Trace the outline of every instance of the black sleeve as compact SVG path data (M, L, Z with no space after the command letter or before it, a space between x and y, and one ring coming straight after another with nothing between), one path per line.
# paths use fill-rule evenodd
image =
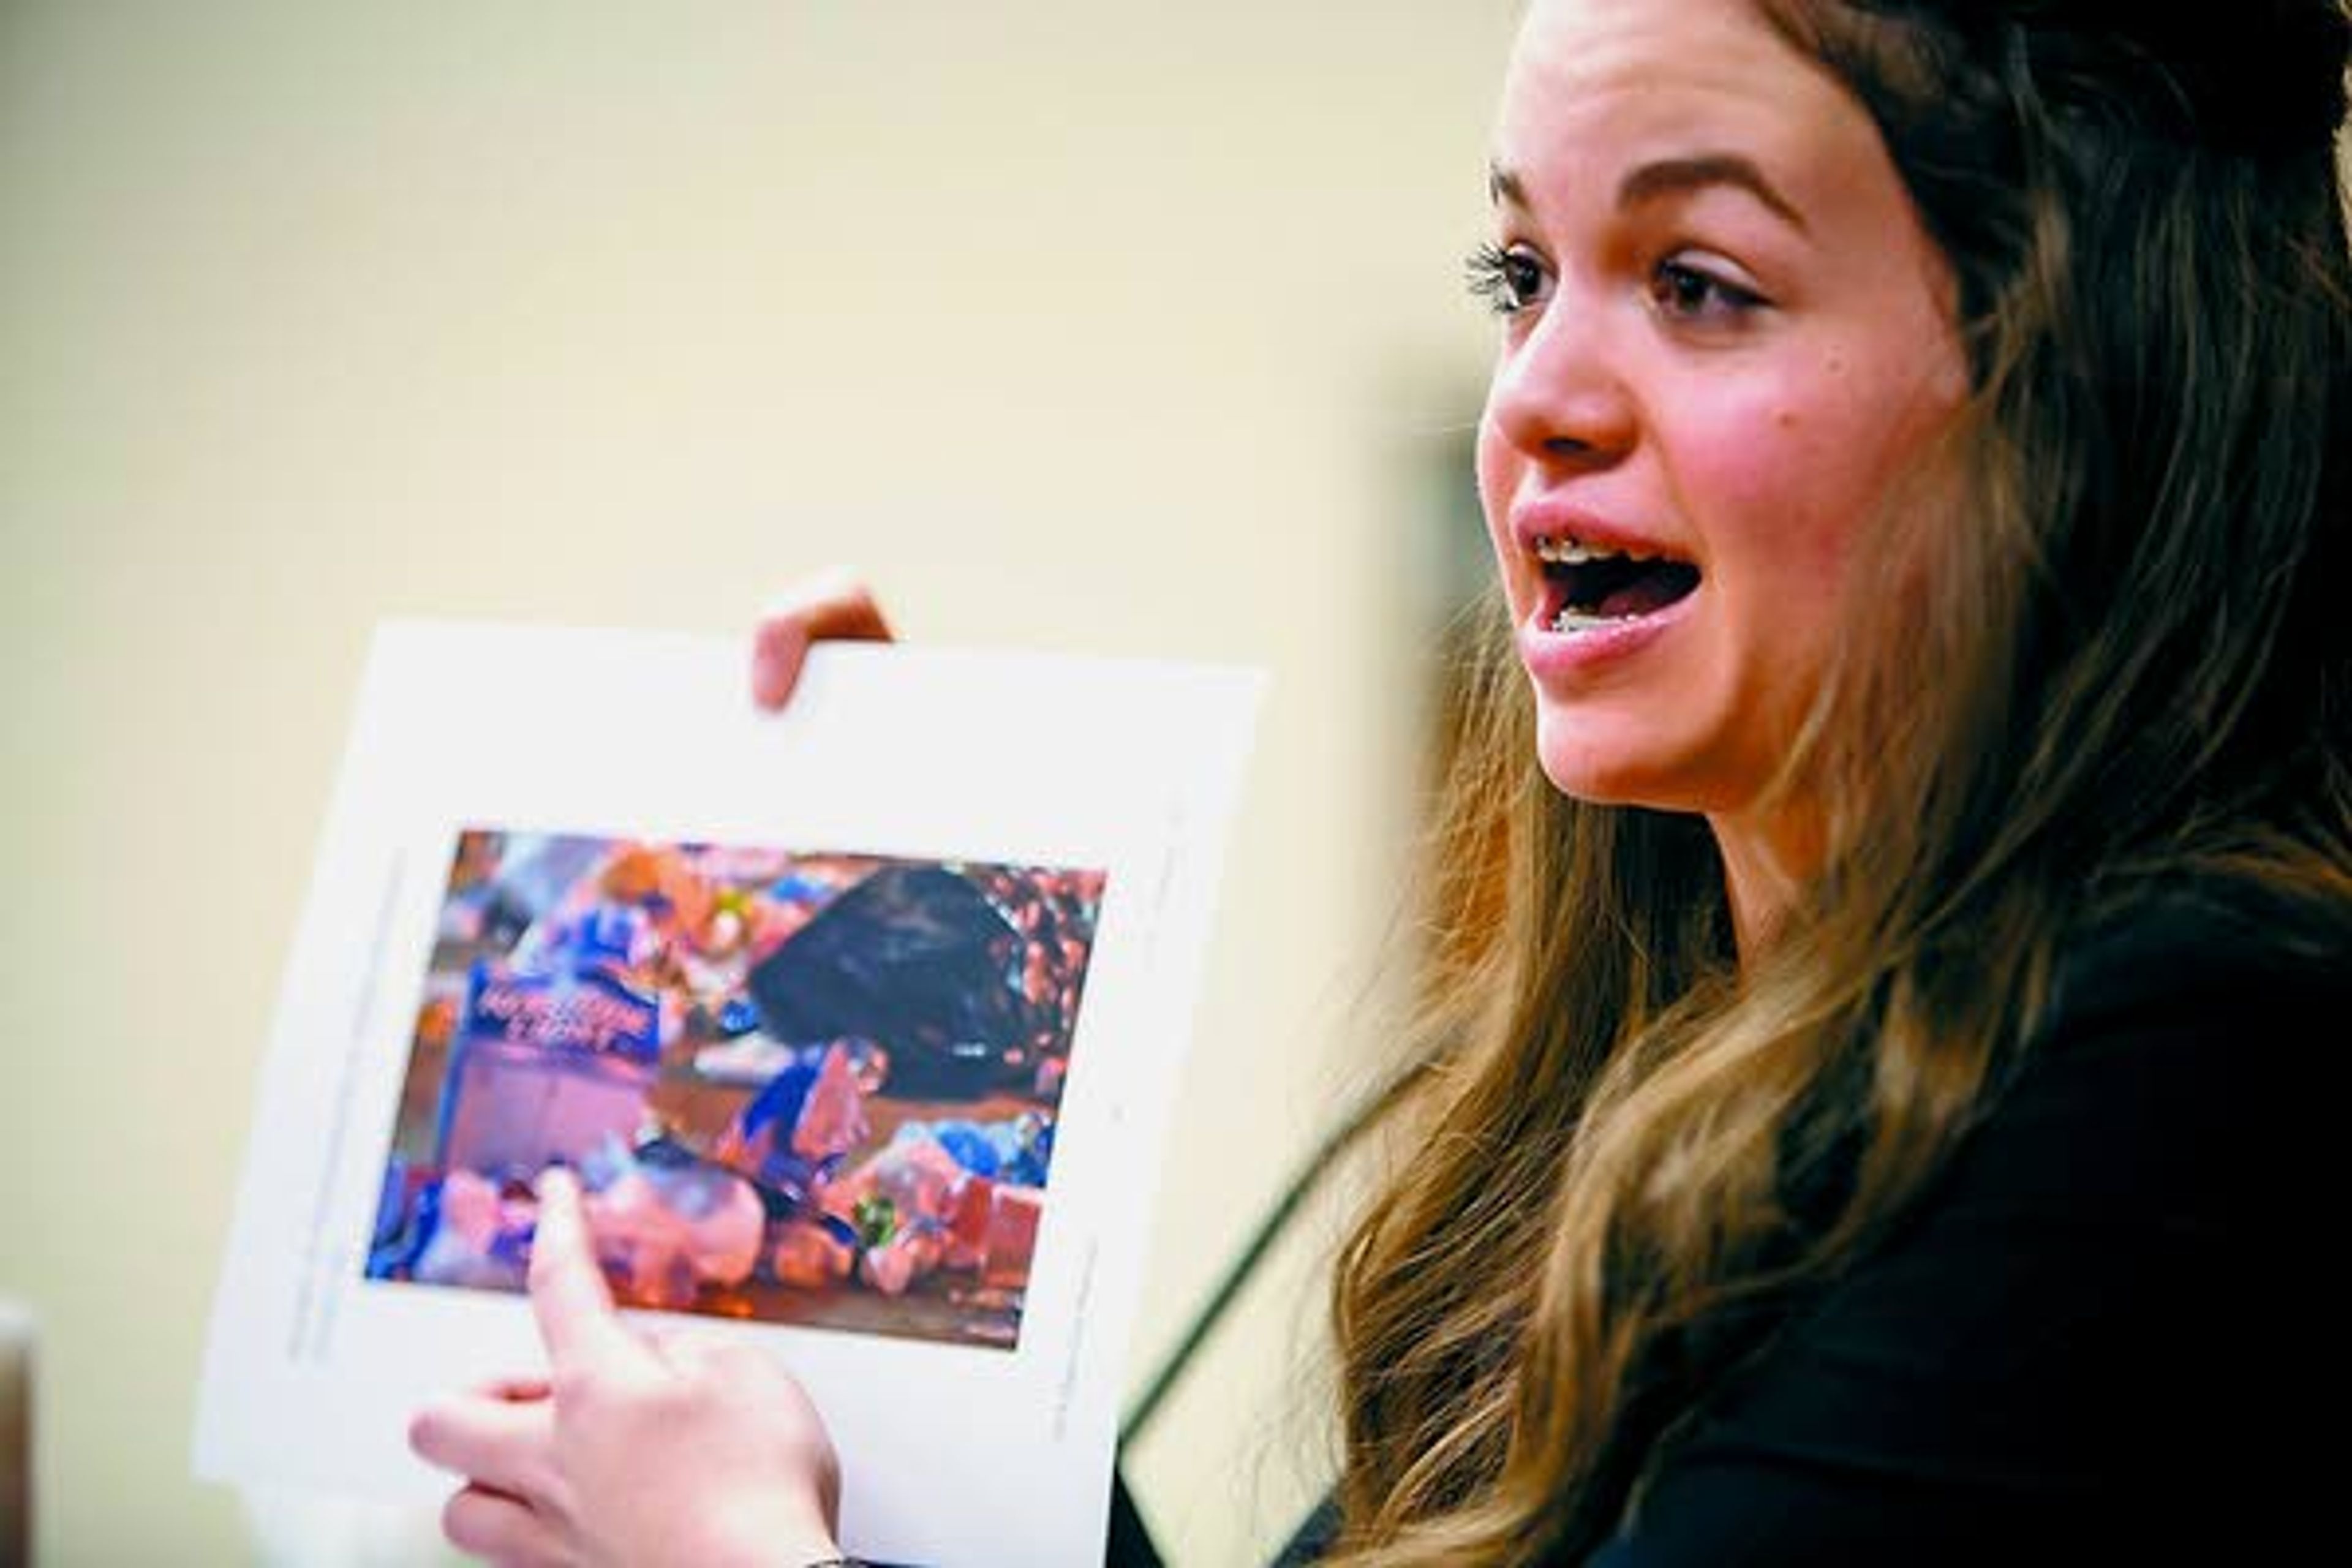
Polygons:
M2339 1177L2317 1168L2318 1107L2338 1115L2348 1016L2341 973L2305 985L2241 973L2235 982L2149 987L2144 965L2109 966L2028 1065L1903 1231L1781 1328L1761 1353L1710 1398L1657 1468L1619 1537L1591 1560L1591 1568L1683 1568L1686 1565L2299 1560L2264 1548L2302 1538L2317 1513L2312 1421L2337 1426L2339 1310L2317 1295L2318 1264L2341 1229Z
M1336 1495L1327 1495L1298 1526L1268 1568L1306 1568L1325 1557L1337 1538L1341 1521Z
M1127 1485L1122 1468L1114 1468L1104 1568L1162 1568L1162 1560Z

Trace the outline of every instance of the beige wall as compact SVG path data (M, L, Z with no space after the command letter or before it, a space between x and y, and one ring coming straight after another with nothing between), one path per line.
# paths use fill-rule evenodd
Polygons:
M1348 1024L1391 904L1430 574L1426 476L1473 411L1487 332L1457 288L1459 256L1482 229L1485 122L1513 10L1504 0L1269 5L1241 0L426 5L10 0L0 5L0 626L6 740L0 1282L43 1320L39 1535L47 1563L253 1562L261 1552L234 1499L187 1479L194 1371L260 1049L366 634L378 616L414 613L738 630L768 593L819 562L859 563L923 640L1245 660L1275 675L1153 1248L1134 1369L1139 1380L1321 1121L1355 1058ZM1180 1563L1250 1563L1313 1485L1315 1297L1296 1254L1135 1460L1147 1503Z

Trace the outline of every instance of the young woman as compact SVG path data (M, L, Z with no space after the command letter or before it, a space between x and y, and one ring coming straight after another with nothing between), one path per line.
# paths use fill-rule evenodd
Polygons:
M2352 615L2335 603L2352 563L2352 284L2334 137L2344 118L2347 16L2336 0L2244 0L2223 15L2093 0L1535 0L1511 58L1491 173L1497 230L1473 264L1502 337L1477 464L1507 623L1453 800L1442 901L1457 952L1406 1114L1430 1158L1366 1207L1335 1281L1346 1443L1338 1489L1293 1555L1346 1564L2000 1562L2259 1547L2316 1513L2286 1398L2335 1363L2301 1272L2326 1234L2316 1157L2352 1008ZM818 1420L782 1372L648 1349L613 1319L559 1187L534 1281L557 1386L450 1402L419 1418L418 1450L470 1480L446 1516L453 1541L505 1563L806 1563L829 1557L834 1461ZM888 635L869 599L830 586L761 627L754 689L780 702L812 637Z

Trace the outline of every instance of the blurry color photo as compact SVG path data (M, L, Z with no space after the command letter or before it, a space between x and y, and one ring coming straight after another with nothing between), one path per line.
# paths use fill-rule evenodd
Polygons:
M540 1173L559 1163L579 1173L599 1260L623 1304L996 1348L1015 1346L1106 876L1100 871L476 828L460 834L446 883L364 1268L377 1281L512 1291L525 1285Z

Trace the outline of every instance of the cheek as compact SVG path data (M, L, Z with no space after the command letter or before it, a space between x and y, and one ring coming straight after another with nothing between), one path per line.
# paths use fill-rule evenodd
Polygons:
M1832 354L1807 374L1751 389L1716 410L1702 437L1688 447L1695 502L1710 517L1708 545L1717 559L1751 582L1763 582L1782 609L1829 605L1835 600L1864 531L1872 526L1895 474L1918 445L1917 385L1905 378L1850 374L1846 363Z
M1705 547L1715 566L1749 584L1763 580L1781 604L1813 600L1832 590L1866 507L1867 486L1860 479L1855 431L1837 408L1783 392L1761 394L1721 409L1684 447L1684 501L1701 526Z

